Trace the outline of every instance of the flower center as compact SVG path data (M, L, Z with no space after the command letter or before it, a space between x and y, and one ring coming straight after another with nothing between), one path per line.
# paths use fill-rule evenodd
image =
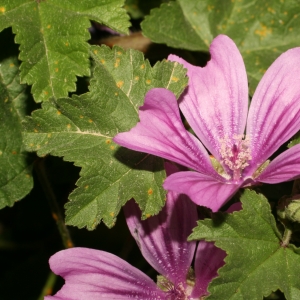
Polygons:
M249 164L249 162L252 158L251 153L249 147L250 142L250 138L246 136L242 135L234 135L233 139L230 139L226 136L220 140L220 149L221 161L224 167L227 166L227 169L230 169L232 172L232 180L239 180L241 177L242 170L246 168Z
M182 283L181 283L176 286L175 286L172 284L168 286L168 290L167 295L168 293L167 300L188 300L189 298L184 287Z

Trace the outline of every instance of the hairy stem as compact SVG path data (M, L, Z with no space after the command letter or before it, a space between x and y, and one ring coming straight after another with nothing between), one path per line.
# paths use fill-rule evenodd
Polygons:
M42 158L36 161L35 166L35 170L37 174L45 194L49 203L50 208L52 213L52 217L53 217L57 225L60 234L62 239L63 244L65 248L69 248L73 247L73 243L70 236L69 232L65 224L64 219L59 206L57 202L57 199L55 194L51 186L51 184L48 178L47 173L45 167L45 160L46 159Z

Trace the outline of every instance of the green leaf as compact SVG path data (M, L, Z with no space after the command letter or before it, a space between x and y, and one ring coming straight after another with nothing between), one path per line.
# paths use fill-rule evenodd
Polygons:
M222 1L214 0L205 0L201 1L187 0L176 0L178 1L164 4L158 9L152 9L150 16L146 17L142 24L143 33L157 43L165 43L170 46L177 48L182 48L195 51L208 51L209 46L213 38L220 34L225 34L234 40L242 54L246 65L250 87L251 95L253 93L257 84L266 70L275 59L283 52L290 48L298 46L298 42L300 35L299 29L300 23L300 7L298 1L270 0L261 1L235 0L226 0Z
M75 82L77 76L86 76L90 74L89 67L89 56L88 52L89 46L86 42L90 37L88 30L90 26L90 19L106 25L117 31L124 33L128 33L128 28L130 24L125 10L120 7L124 4L124 0L87 0L83 1L67 0L62 1L58 0L37 1L29 0L4 0L0 6L0 30L7 27L12 26L13 31L16 35L15 41L20 44L20 54L19 58L24 62L21 65L21 80L25 83L32 84L32 92L36 101L39 102L46 100L52 97L58 98L67 96L69 91L75 91L76 87Z
M20 81L18 71L18 62L17 58L8 58L1 61L0 68L0 117L1 121L0 134L1 134L0 145L0 208L7 206L13 206L14 203L27 195L33 187L33 180L31 174L32 165L31 160L28 155L24 150L22 144L22 129L21 122L24 112L23 108L26 98L24 85L20 85Z
M300 293L299 268L300 268L300 249L291 244L286 247L282 246L282 237L277 229L275 221L266 198L252 191L246 190L241 198L243 210L236 212L232 214L222 213L215 214L214 219L207 219L198 222L198 226L194 230L189 239L204 239L208 241L214 241L217 247L221 248L226 251L227 255L225 260L226 264L219 271L219 277L213 280L209 288L210 296L206 299L226 299L235 300L240 299L246 300L261 299L265 296L270 295L272 291L279 289L284 292L286 299L299 299Z
M297 133L296 133L290 142L289 141L288 148L292 148L291 147L296 145L300 143L300 132L299 132Z
M148 1L140 0L126 0L124 8L126 9L133 19L137 19L142 18L146 15L149 14L150 10L161 5L161 3L165 2L169 2L171 0L146 0Z
M107 226L113 226L117 215L121 207L133 196L143 211L143 218L157 213L164 204L165 194L162 185L165 175L162 159L152 156L122 148L115 144L112 139L118 132L130 130L138 121L138 107L142 105L147 91L154 87L164 87L170 89L178 97L187 84L186 72L180 64L164 61L151 68L149 62L145 61L142 53L134 50L125 51L117 46L112 49L93 46L91 54L95 62L94 78L91 82L89 93L79 96L75 95L71 98L59 99L56 107L50 103L43 103L43 109L35 111L26 124L25 143L28 150L35 151L41 156L49 153L56 156L63 156L65 160L74 162L78 166L82 166L81 177L77 183L78 187L70 196L70 201L66 206L66 220L68 224L93 229L103 219Z

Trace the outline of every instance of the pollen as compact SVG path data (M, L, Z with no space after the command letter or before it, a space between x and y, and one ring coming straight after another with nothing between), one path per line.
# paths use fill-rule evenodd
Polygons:
M250 138L243 135L234 135L233 139L230 139L226 136L220 140L220 150L221 161L224 167L228 166L226 167L232 171L232 180L239 180L241 176L242 170L246 168L249 164L249 162L252 158L250 148L249 150Z

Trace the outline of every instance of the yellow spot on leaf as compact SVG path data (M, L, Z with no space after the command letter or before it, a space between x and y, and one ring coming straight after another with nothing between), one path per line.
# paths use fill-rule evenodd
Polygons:
M152 188L151 188L147 191L148 195L152 195L153 193L153 192Z
M37 133L39 131L35 128L34 127L34 132Z
M94 50L93 53L96 54L98 53L98 50Z
M61 111L57 110L57 115L61 115Z
M9 63L11 64L8 66L13 67L15 66L14 63Z
M145 68L145 65L143 63L140 68L143 69Z
M64 44L67 46L69 46L69 43L67 42Z
M50 23L48 26L47 24L47 28L50 29L51 27Z
M139 80L139 76L135 76L134 80L135 79L137 82Z
M292 29L290 26L289 31L293 31L293 27Z
M53 135L51 133L48 133L47 137L49 138Z
M8 102L9 98L7 96L4 100L5 103Z
M171 78L172 81L177 82L179 81L179 78L174 76Z
M110 148L112 150L116 149L115 148L115 146L111 145Z
M120 58L117 58L114 65L115 68L119 67L120 62Z
M49 94L48 91L44 91L44 94L47 95Z
M0 7L0 12L3 13L6 11L5 7Z
M147 81L146 79L146 84L150 84L151 82L151 80L149 78Z
M105 64L105 60L103 59L100 60L101 64Z
M151 214L146 214L145 217L147 218L151 217Z
M111 140L106 140L105 142L106 144L110 144L111 142Z
M70 129L71 127L70 123L69 125L68 123L67 128Z
M26 174L25 177L27 178L31 178L30 174Z
M289 13L286 11L285 10L284 15L287 15Z
M58 61L53 62L56 64L58 64Z
M2 153L4 152L0 151L0 155L4 154Z
M275 10L273 8L269 7L268 8L267 10L272 13L275 14Z
M120 88L124 85L124 81L118 81L116 84L118 88Z
M117 51L117 55L122 55L122 52L121 51Z
M88 122L90 123L93 123L93 120L91 119L90 118Z
M89 187L89 185L87 185L83 188L88 189Z
M60 70L57 68L55 68L55 72L58 72Z
M80 117L81 119L84 118L81 114Z
M115 96L118 96L118 94L119 93L115 92Z
M12 151L12 154L15 155L18 153L16 151Z
M115 213L114 215L114 212L111 212L110 215L112 217L114 217Z
M35 145L32 143L30 143L29 146L32 147Z
M42 147L39 145L37 145L36 148L39 149Z
M259 35L262 39L262 37L266 37L267 35L272 33L272 29L268 29L265 25L261 25L261 29L259 30L260 29L255 30L255 34Z

